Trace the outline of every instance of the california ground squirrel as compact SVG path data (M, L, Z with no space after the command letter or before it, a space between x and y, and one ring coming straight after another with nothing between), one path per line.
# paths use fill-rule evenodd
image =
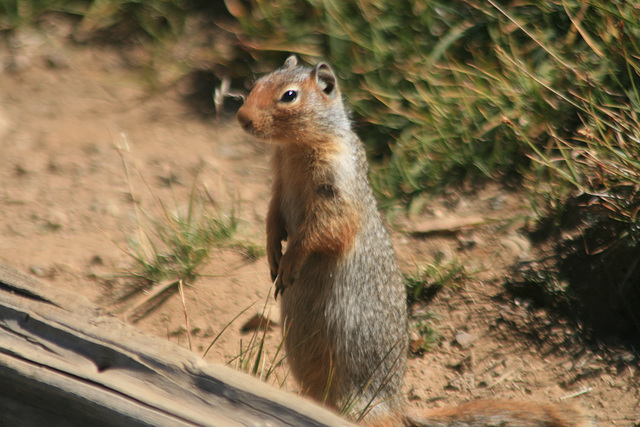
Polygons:
M259 79L237 114L238 121L247 132L271 143L273 179L272 196L267 217L267 251L271 275L276 287L276 298L280 293L284 340L291 369L303 392L334 409L355 414L366 424L380 426L410 425L455 426L507 425L528 426L576 426L587 425L574 410L561 406L485 400L438 410L413 418L404 415L405 405L401 390L407 355L407 306L405 289L390 238L379 212L367 177L368 165L362 143L353 131L332 69L325 62L311 68L298 66L296 57L291 55L280 69ZM282 253L282 241L287 241L286 250Z

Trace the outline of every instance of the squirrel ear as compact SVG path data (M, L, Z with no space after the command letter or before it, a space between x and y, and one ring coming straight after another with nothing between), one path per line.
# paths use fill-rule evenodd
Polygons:
M325 94L330 96L334 96L337 91L337 80L331 68L325 63L321 63L316 66L312 72L313 75L315 75L316 82L318 86Z
M285 69L289 69L293 68L297 66L297 57L294 55L290 55L286 60L282 68Z

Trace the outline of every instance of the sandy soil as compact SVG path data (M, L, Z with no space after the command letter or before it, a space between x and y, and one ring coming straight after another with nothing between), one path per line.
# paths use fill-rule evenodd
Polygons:
M186 211L192 186L209 194L222 214L234 209L240 221L236 240L262 245L269 181L265 148L243 135L232 120L203 120L184 100L188 84L182 81L150 96L141 74L112 47L82 47L64 44L34 34L27 34L12 49L2 46L0 77L0 261L103 304L110 284L122 284L121 274L132 266L127 243L140 238L141 215L162 220L163 214ZM503 292L512 264L540 256L521 231L529 213L525 196L492 185L472 195L449 194L430 201L421 215L406 219L400 215L394 219L395 225L426 232L419 235L394 232L394 240L403 271L410 273L435 259L460 261L474 274L460 289L443 289L428 304L411 307L415 316L430 315L442 338L431 352L410 359L406 382L409 399L417 409L455 404L475 397L496 397L568 402L583 408L603 425L639 425L640 419L639 375L631 355L585 346L576 325ZM241 332L241 325L264 309L277 322L277 305L272 299L265 256L252 262L237 249L216 249L199 279L184 288L184 302L176 292L136 324L140 329L180 344L202 355L216 335L240 313L207 354L206 360L226 364L240 354L252 336ZM295 392L295 384L286 376L286 366L268 380ZM267 334L267 354L273 358L281 336L278 327ZM116 316L125 316L118 307L109 306Z

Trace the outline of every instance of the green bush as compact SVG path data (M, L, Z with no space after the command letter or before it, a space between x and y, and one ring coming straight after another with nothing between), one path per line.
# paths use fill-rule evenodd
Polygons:
M629 90L638 79L637 66L640 21L637 8L625 2L610 2L607 6L594 2L548 0L535 3L520 3L504 8L496 3L465 0L450 2L406 1L344 2L333 1L283 2L269 3L253 0L250 9L236 14L242 25L245 44L262 64L275 51L281 51L279 61L290 51L309 57L325 57L334 64L344 80L344 87L368 145L374 153L391 153L384 171L375 181L381 193L391 198L406 198L466 178L502 176L528 166L533 147L546 147L555 136L576 137L597 105L617 105L625 108L638 97Z

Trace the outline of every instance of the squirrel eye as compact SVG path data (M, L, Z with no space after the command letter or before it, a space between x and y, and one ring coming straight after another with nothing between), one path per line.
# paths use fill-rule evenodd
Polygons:
M287 90L282 96L280 100L281 102L290 103L288 102L293 102L297 97L297 91L293 90Z

